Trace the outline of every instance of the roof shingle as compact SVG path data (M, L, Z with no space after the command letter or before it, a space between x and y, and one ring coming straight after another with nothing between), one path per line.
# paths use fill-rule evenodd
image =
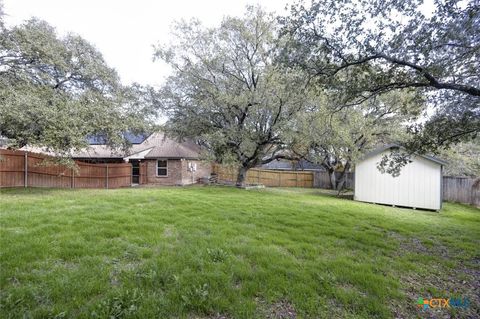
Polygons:
M146 150L151 149L145 156L145 158L183 158L196 159L200 157L200 147L192 141L186 141L180 142L168 137L163 132L158 132L152 134L141 143L139 144L133 144L128 152L114 151L105 145L90 145L87 149L72 153L72 158L123 158L133 154L139 153Z

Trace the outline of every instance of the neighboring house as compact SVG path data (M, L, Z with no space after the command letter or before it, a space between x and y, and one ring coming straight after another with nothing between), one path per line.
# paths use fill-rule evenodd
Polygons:
M399 176L395 177L387 173L382 174L377 167L383 156L390 154L393 148L399 148L395 145L389 145L378 149L368 154L355 165L355 194L354 199L359 201L407 207L437 210L441 210L442 200L442 169L445 162L437 158L425 155L414 154L411 158L411 162L405 165L401 170Z
M196 183L199 178L205 177L211 174L211 164L200 160L200 147L196 144L190 141L179 142L173 139L166 137L161 131L147 136L129 134L125 136L129 141L132 144L128 152L116 151L111 149L98 138L88 138L90 146L83 150L72 153L72 158L76 160L91 163L117 163L128 162L132 164L132 184L163 185L184 185ZM30 148L23 149L35 152L42 152L40 149Z
M285 160L274 160L266 164L260 166L261 169L278 170L291 170L302 171L306 170L311 171L324 171L325 169L319 164L315 164L302 159L302 160L297 161Z

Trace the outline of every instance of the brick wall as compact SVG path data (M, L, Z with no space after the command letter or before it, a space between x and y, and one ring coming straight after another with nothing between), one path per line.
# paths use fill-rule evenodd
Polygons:
M154 185L182 185L182 165L181 160L168 160L167 164L168 170L168 176L162 177L157 176L157 160L145 160L147 167L146 172L147 170L147 184Z
M197 170L194 175L195 184L198 180L198 179L205 176L209 176L211 172L211 164L200 161L183 160L175 159L169 159L167 163L168 169L168 176L162 177L157 176L157 160L144 160L147 166L147 184L152 185L181 185L192 184L192 177L191 172L188 171L188 163L193 162L197 164Z
M183 177L182 181L184 185L187 184L192 184L192 172L188 171L188 164L191 163L195 163L196 165L196 170L194 173L193 178L196 184L201 177L211 176L210 175L212 171L212 164L201 161L195 160L186 160L182 162L183 169L182 167L182 177Z

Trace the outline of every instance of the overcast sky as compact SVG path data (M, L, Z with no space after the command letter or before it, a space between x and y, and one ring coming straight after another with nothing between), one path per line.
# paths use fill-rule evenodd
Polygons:
M283 14L288 0L162 0L138 0L134 1L120 0L4 0L5 19L8 25L17 24L34 16L45 20L56 28L59 33L73 32L80 35L98 48L103 54L108 64L116 69L124 83L138 82L142 84L160 85L169 72L169 68L160 61L152 62L153 49L151 45L169 42L170 27L173 21L183 18L197 17L205 24L210 26L217 25L225 15L242 15L247 4L260 4L267 10Z

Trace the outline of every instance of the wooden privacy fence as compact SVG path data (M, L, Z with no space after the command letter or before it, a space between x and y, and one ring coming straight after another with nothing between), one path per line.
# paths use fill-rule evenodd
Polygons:
M92 164L76 161L77 169L69 168L63 165L55 165L44 160L52 159L45 155L21 151L4 150L0 148L0 187L44 187L67 188L113 188L126 187L131 185L131 164L127 163L113 164Z
M302 187L309 188L313 187L313 173L309 171L283 171L265 170L253 168L247 171L246 184L261 184L270 187ZM219 182L235 183L237 178L238 170L235 168L215 164L213 167L213 172L217 174Z
M480 207L480 178L475 179L463 177L457 177L443 176L443 200L447 201L451 201L469 204Z
M315 171L314 174L314 187L317 188L331 189L330 177L328 173L329 172L319 171ZM354 189L354 173L352 172L347 172L346 175L345 183L344 188L349 189ZM341 175L340 171L335 173L336 179L338 181Z

